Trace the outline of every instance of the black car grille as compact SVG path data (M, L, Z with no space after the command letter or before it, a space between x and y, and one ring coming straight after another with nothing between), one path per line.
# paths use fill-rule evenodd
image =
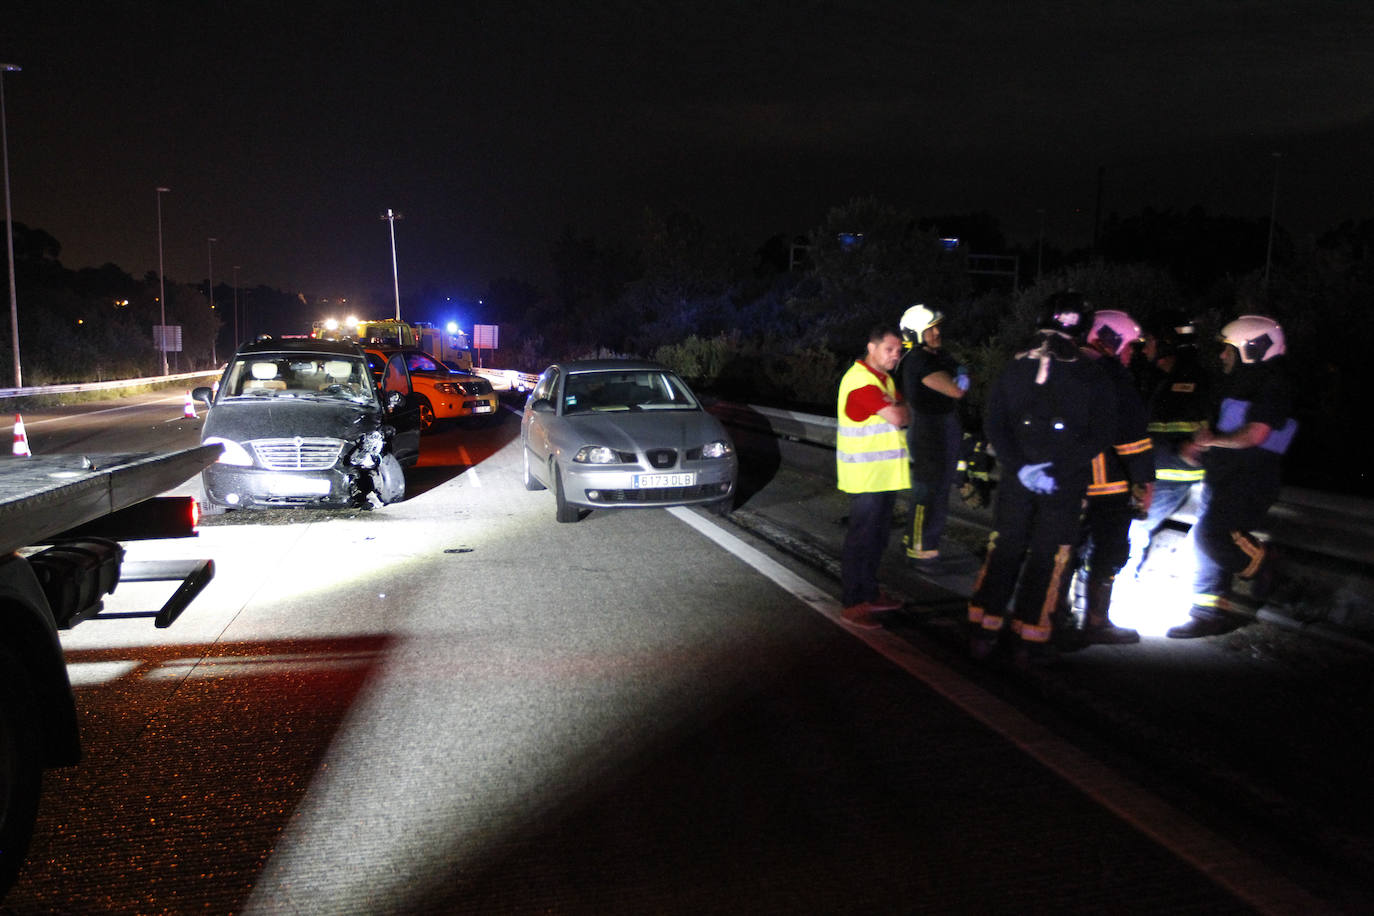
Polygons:
M593 502L609 504L624 503L677 503L721 495L721 485L718 483L683 487L645 488L637 489L597 489Z
M344 446L344 441L331 438L297 438L263 439L255 440L251 444L260 464L267 469L286 471L327 470L335 466Z
M656 469L665 469L675 467L677 460L677 454L675 450L671 449L651 449L646 452L646 456L650 465Z

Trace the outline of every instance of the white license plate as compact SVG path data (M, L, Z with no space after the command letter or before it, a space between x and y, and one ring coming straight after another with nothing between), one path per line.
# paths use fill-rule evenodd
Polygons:
M474 407L474 413L489 413L493 411L492 405L488 404L481 404Z
M321 496L328 495L330 491L330 483L328 479L285 474L287 475L270 475L268 479L268 488L272 495L285 497L300 496Z
M633 478L633 488L652 488L685 487L696 485L696 472L686 472L684 473L658 474L636 474Z

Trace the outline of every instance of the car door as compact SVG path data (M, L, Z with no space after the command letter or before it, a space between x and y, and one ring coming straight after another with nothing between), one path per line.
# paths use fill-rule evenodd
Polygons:
M530 463L541 469L538 473L542 476L552 449L548 427L548 423L556 418L557 392L560 375L559 367L553 365L545 371L528 398L522 417L522 438L530 454ZM548 412L534 410L534 403L544 400L552 409Z
M382 374L381 385L383 405L389 405L392 392L401 396L395 407L388 406L386 412L386 422L396 430L392 448L397 460L404 466L413 465L418 458L420 447L420 415L418 401L414 393L404 354L394 354L388 359Z

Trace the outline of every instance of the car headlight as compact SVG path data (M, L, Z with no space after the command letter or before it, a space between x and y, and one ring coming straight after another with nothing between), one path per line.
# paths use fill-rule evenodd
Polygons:
M620 458L617 452L607 447L595 446L583 446L574 456L573 461L577 463L600 464L608 464L619 463Z
M704 445L701 450L701 457L704 459L712 459L727 458L733 454L733 446L728 442L720 440L715 440Z
M461 387L454 383L443 382L433 385L436 392L452 396L463 394Z
M208 437L201 443L205 445L218 444L224 448L216 463L221 463L238 466L252 466L254 462L250 454L239 442L221 437Z

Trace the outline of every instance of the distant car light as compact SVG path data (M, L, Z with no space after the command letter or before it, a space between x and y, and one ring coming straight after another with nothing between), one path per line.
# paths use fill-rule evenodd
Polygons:
M595 464L611 464L620 462L617 452L607 447L595 446L584 446L574 456L573 461L578 463Z
M224 448L221 456L217 459L217 463L241 466L253 466L253 459L244 447L236 441L220 437L212 437L205 438L202 444L219 444Z

